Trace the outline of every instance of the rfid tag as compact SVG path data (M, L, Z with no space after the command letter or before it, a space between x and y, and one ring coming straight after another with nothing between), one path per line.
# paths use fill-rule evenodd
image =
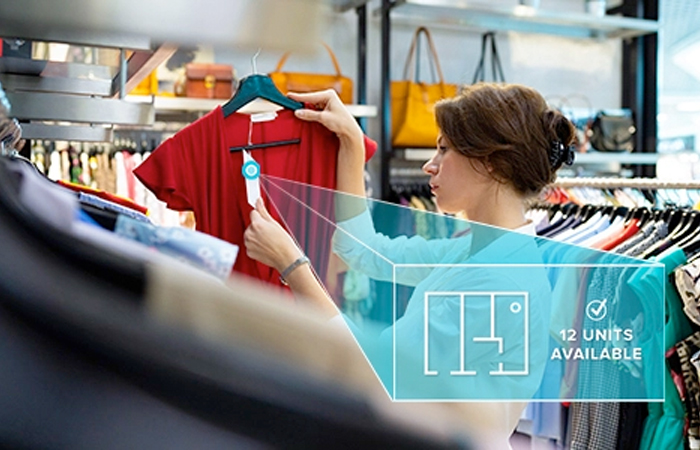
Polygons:
M248 203L254 208L257 201L261 197L260 188L260 165L252 158L248 152L244 150L243 153L243 163L241 171L246 181L246 190Z
M260 167L258 163L252 160L245 163L242 167L242 173L244 177L248 180L255 180L259 178L260 172Z

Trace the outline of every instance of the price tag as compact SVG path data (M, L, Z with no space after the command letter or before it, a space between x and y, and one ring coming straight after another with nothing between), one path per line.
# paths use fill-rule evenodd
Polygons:
M242 173L246 181L246 190L248 203L254 208L256 203L260 196L260 166L245 149L243 152L243 158Z

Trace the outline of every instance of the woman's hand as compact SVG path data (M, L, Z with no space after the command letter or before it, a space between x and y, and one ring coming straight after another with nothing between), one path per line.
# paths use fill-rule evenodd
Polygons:
M321 92L302 94L288 93L289 97L295 100L312 104L320 110L302 109L296 110L295 114L298 119L315 122L319 122L336 135L339 140L337 167L336 190L360 197L365 197L364 174L365 152L363 132L356 120L349 112L334 90L329 89ZM336 203L336 219L341 220L351 217L355 214L355 210L339 211Z
M273 219L267 210L261 198L256 201L256 207L250 214L251 223L244 233L244 242L248 257L274 268L280 272L286 268L302 255L301 251L287 232L278 222Z
M294 100L312 104L319 110L301 109L295 111L295 116L302 120L318 122L322 124L331 131L336 134L341 141L346 140L362 141L363 137L363 133L357 122L344 105L334 90L330 89L323 91L303 94L289 93L288 96Z

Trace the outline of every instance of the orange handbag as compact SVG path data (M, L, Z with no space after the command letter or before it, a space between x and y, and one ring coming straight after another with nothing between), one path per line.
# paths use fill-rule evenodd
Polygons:
M269 75L276 87L285 95L289 92L296 92L300 93L313 92L329 89L334 89L338 94L341 100L347 104L352 103L353 93L353 81L349 78L342 75L337 59L330 47L324 43L323 44L331 58L335 71L335 75L325 74L294 72L282 72L282 68L291 53L285 53L281 58L274 72L270 73Z
M404 73L404 81L391 81L392 146L397 147L435 147L438 134L438 129L434 114L434 107L438 100L455 96L458 90L458 85L445 83L435 48L429 31L424 27L419 27L414 34L407 58ZM438 77L438 83L428 84L415 80L415 68L412 63L421 33L425 35L430 49L429 56L434 64ZM409 76L409 66L413 68Z

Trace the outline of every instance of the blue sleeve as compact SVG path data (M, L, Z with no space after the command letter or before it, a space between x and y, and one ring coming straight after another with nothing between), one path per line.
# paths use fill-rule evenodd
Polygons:
M338 223L333 238L333 250L350 268L366 274L374 279L382 281L393 281L395 265L407 264L430 265L442 263L445 255L450 250L454 250L456 239L441 239L427 240L420 236L390 238L376 231L369 211L365 209L363 213L348 220ZM426 266L424 270L397 271L397 283L410 286L414 286L425 278L432 268ZM466 243L462 238L458 241Z

